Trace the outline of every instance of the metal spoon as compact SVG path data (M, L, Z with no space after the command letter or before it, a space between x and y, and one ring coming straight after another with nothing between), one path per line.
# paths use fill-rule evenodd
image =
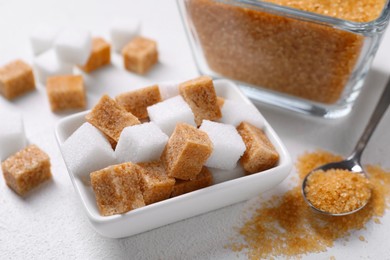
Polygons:
M360 162L361 156L376 127L380 121L388 106L390 102L390 78L387 83L380 99L363 133L353 151L351 155L345 160L338 162L326 164L315 169L310 172L304 179L302 185L302 190L303 196L305 200L309 205L314 210L323 214L334 216L339 216L348 215L360 210L366 205L368 201L363 205L361 207L349 212L338 213L338 214L327 212L317 208L308 200L306 196L305 189L307 182L308 177L314 172L320 170L326 171L332 169L339 169L348 170L355 173L364 175L366 178L367 176L362 167Z

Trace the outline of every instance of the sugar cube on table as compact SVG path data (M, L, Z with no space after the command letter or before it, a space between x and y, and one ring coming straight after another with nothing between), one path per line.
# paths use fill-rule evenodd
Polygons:
M246 149L245 145L241 137L238 133L235 127L226 124L214 122L208 120L204 120L199 130L206 132L210 139L213 145L213 149L212 153L204 165L208 167L226 170L231 170L235 168L239 159L242 156Z
M114 165L91 173L90 175L92 188L95 194L97 205L101 215L106 216L125 213L131 210L141 207L145 205L141 188L141 180L138 166L132 163L125 163L123 164Z
M208 167L203 167L200 173L192 180L177 180L173 188L171 195L171 197L175 197L187 193L203 188L210 186L213 184L213 177L211 173L207 168Z
M117 103L126 109L126 111L130 112L134 115L140 119L144 119L148 117L147 107L155 104L161 101L161 95L159 89L157 85L146 87L120 94L115 99Z
M96 37L92 39L92 48L91 52L87 61L84 65L80 65L79 68L85 72L89 73L98 69L108 64L110 64L111 60L111 57L110 44L102 38L98 37Z
M162 82L158 84L163 101L164 100L171 98L175 96L179 95L179 83L177 82L172 81L170 82Z
M20 113L2 110L0 112L0 161L4 161L5 159L24 148L27 144L24 129L22 117Z
M6 98L11 100L24 94L35 89L35 82L33 72L31 66L20 60L15 60L1 67L0 68L0 94Z
M214 87L213 82L211 77L206 76L202 76L182 83L179 86L180 93L191 108L194 114L195 118L195 122L199 127L204 119L211 120L216 120L221 118L221 112L219 107L217 103L217 96Z
M90 34L88 31L74 28L69 28L60 32L54 44L56 53L59 59L63 62L73 64L82 65L86 63L90 55L92 48L92 39Z
M242 122L237 128L237 129L243 140L246 146L246 150L240 161L241 164L245 170L249 173L254 173L262 171L269 169L273 167L277 164L279 159L279 155L273 145L263 131L255 126L245 122Z
M45 85L46 83L47 78L51 76L62 75L67 75L72 74L73 70L73 66L71 64L60 61L57 56L54 50L52 49L45 52L38 56L34 59L34 67L40 82Z
M143 37L137 36L132 40L123 48L122 53L124 64L124 66L128 71L140 74L144 74L150 70L158 61L158 56L157 43L150 39Z
M113 45L114 50L117 52L121 52L125 45L130 42L133 38L139 35L141 27L141 23L139 20L133 19L121 19L117 18L111 25L110 32L111 41Z
M92 172L117 163L114 152L109 142L99 130L89 123L85 123L77 129L61 146L62 155L69 171L85 180L89 175Z
M151 121L155 123L160 127L163 132L170 136L175 128L176 124L180 122L185 123L196 126L193 113L188 105L181 96L177 96L158 103L147 108L148 114Z
M2 163L2 169L5 181L8 186L20 195L25 195L29 191L45 181L51 178L51 173L50 166L51 168L50 160L49 156L35 145L30 145L10 157Z
M60 29L50 25L46 24L45 25L41 25L34 28L31 33L30 36L30 41L31 45L34 55L37 55L42 53L48 50L53 47L54 43L56 37L60 31Z
M115 154L118 162L134 162L134 163L151 161L159 159L164 148L168 140L168 136L160 130L158 126L152 122L131 126L124 128L121 134L117 145L115 150Z
M245 103L228 100L225 100L223 104L221 112L222 112L222 117L219 121L226 124L230 124L236 127L242 122L247 122L259 128L263 128L265 122L264 118L261 114L256 108L251 105Z
M49 77L47 80L47 84L46 88L49 101L50 105L52 111L60 111L68 109L84 109L86 106L86 101L85 90L82 76L78 75L68 75L66 76L59 76Z
M118 142L122 131L125 127L133 125L140 124L140 120L132 114L128 112L107 95L104 95L94 107L89 114L86 115L86 120L115 141Z
M169 198L173 190L175 183L175 179L167 176L164 166L161 161L155 161L151 162L143 163L136 164L140 167L142 183L141 187L145 203L147 205L164 200Z
M200 172L204 164L211 154L213 148L210 140L206 133L188 124L182 123L178 123L174 131L167 144L161 157L168 175L177 179L188 180L194 179Z

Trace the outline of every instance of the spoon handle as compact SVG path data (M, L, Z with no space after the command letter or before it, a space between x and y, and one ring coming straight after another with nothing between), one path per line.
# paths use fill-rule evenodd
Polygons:
M370 118L368 123L353 152L353 154L349 157L352 159L359 162L363 151L372 135L376 127L380 121L384 113L385 113L390 102L390 77L387 82L384 90L378 103Z

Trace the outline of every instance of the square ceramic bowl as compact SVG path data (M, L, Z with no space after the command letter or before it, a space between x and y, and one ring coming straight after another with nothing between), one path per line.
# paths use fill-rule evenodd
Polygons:
M280 159L277 166L268 170L250 175L245 175L243 170L240 165L235 169L231 171L211 170L214 176L215 184L209 187L205 188L130 211L124 214L109 216L101 216L99 213L92 188L68 170L72 183L90 221L97 232L104 236L114 238L126 237L140 233L178 221L249 199L267 190L271 189L285 179L289 173L292 167L291 159L285 147L275 132L266 121L264 131L271 141L280 155ZM90 111L87 111L69 116L61 120L56 127L56 137L61 151L62 144L73 132L85 122L85 115ZM253 105L234 83L226 80L214 80L217 95L226 99L242 102Z

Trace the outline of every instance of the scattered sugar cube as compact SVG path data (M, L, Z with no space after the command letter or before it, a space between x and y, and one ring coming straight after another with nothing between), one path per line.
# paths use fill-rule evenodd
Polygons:
M256 108L251 105L245 103L228 100L225 101L222 107L222 117L219 121L226 124L230 124L236 127L242 122L247 122L259 128L264 128L264 119L260 112Z
M110 32L111 41L113 45L114 50L120 53L126 44L128 43L140 33L141 25L141 24L139 20L131 19L117 19L112 23L111 27Z
M175 179L167 176L164 166L161 161L153 161L155 162L142 163L138 164L139 168L140 166L142 183L141 187L145 203L147 205L164 200L169 198L173 190L175 183Z
M211 154L212 152L212 144L206 133L190 125L183 123L178 123L164 150L162 157L162 161L164 162L168 176L184 180L195 179L200 172L204 164Z
M20 195L25 195L29 191L45 181L51 178L51 173L50 166L51 168L50 160L49 156L35 145L31 145L16 153L10 157L2 163L2 169L5 181L8 186Z
M45 24L34 28L30 36L30 41L34 55L38 55L48 50L53 47L55 39L60 31L59 28Z
M0 93L6 98L10 100L15 98L35 89L35 82L33 73L32 69L29 65L24 62L20 60L16 60L11 62L0 68Z
M102 67L108 64L110 64L111 60L111 57L110 44L102 38L98 37L92 39L92 50L87 61L84 65L78 67L85 72L89 73Z
M221 118L221 113L220 109L217 104L217 98L213 83L212 78L207 76L202 76L195 79L184 82L179 85L180 94L182 95L184 99L190 106L195 117L195 122L199 127L202 123L202 120L206 119L209 120L216 120Z
M64 160L70 172L79 177L84 178L88 177L91 172L101 169L110 165L116 164L115 154L109 142L99 130L89 123L85 123L80 127L62 144L61 149Z
M59 60L54 50L49 50L36 57L34 61L34 67L37 74L39 80L42 84L46 84L46 82L47 78L51 76L62 75L67 75L72 74L73 70L73 68L71 64L65 63Z
M145 206L145 204L141 189L141 182L140 173L137 165L130 163L125 163L108 167L91 173L90 175L92 188L95 194L97 205L101 215L106 216L125 213L131 210Z
M25 147L27 143L25 135L22 117L20 113L1 110L0 113L0 161L3 161L10 156L19 151Z
M156 104L148 107L147 109L150 120L155 123L160 127L163 132L170 136L175 128L176 124L179 122L185 123L196 126L194 120L194 116L190 108L181 96L177 96L172 98L171 98Z
M92 48L92 40L91 36L89 32L81 29L71 28L73 29L66 29L61 32L58 36L55 42L55 50L58 57L62 62L81 65L86 63L90 55Z
M99 101L97 105L92 109L90 113L86 115L86 120L90 123L96 127L105 134L117 142L118 142L122 131L125 127L140 124L140 121L132 114L119 105L112 99L108 95L104 95Z
M143 88L124 93L117 95L115 99L117 103L126 109L126 111L130 112L134 115L140 119L144 119L148 117L147 107L155 104L161 101L161 97L159 89L157 85L152 86Z
M254 173L262 171L269 169L273 167L278 163L279 157L278 153L268 138L263 131L248 123L242 122L237 128L237 129L243 140L246 146L246 150L240 161L240 162L245 170L250 173Z
M122 54L124 62L124 66L128 71L133 72L140 74L144 74L150 70L158 61L158 56L157 43L150 39L137 36L125 46L122 51Z
M60 111L68 109L84 109L86 106L85 88L84 90L83 80L82 76L78 75L70 75L66 76L59 76L49 77L47 80L47 84L46 88L49 101L50 105L52 111Z
M237 162L244 153L246 149L245 145L241 137L238 133L235 127L226 124L214 122L208 120L204 120L201 126L199 129L207 133L213 145L213 151L211 155L206 162L204 166L220 169L227 170L231 170L235 168L237 164Z
M207 167L203 167L200 173L192 180L177 180L173 188L173 190L170 197L174 197L187 193L203 188L210 186L213 184L213 177L209 170L208 171Z
M175 96L179 95L179 83L177 82L173 82L173 81L171 82L163 82L158 84L163 101L164 100L168 99Z
M164 148L168 140L168 136L160 130L160 128L154 123L151 122L142 124L131 126L124 128L120 136L115 152L118 162L134 162L134 163L151 161L159 159Z

